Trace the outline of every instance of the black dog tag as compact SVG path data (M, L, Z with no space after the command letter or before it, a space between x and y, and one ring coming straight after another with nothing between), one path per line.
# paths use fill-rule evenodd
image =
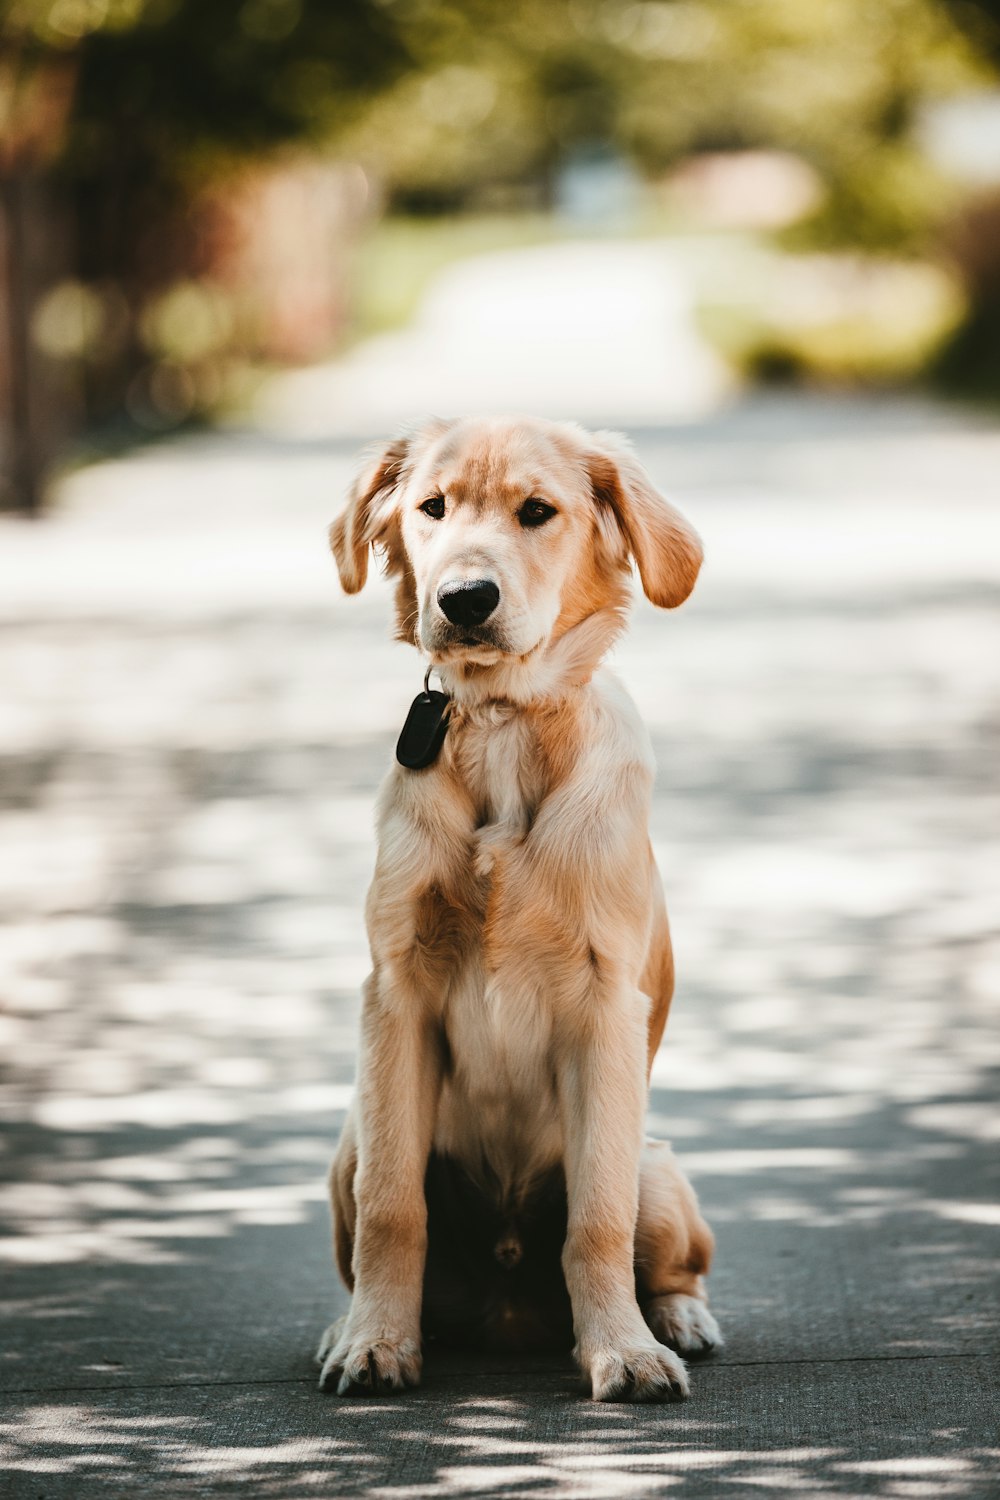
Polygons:
M410 770L424 769L435 761L443 744L448 724L449 696L443 692L430 689L425 684L425 689L413 701L397 742L396 757L399 763Z

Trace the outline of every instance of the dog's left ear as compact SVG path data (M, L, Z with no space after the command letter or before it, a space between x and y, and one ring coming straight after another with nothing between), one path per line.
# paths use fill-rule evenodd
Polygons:
M704 553L699 536L685 518L655 489L646 472L624 444L624 440L611 433L597 433L586 459L595 501L604 523L611 522L612 533L636 562L645 595L657 606L668 608L678 606L689 596L697 578Z

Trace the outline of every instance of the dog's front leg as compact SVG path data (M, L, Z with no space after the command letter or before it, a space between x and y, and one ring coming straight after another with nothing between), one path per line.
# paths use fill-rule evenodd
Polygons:
M324 1351L320 1385L336 1380L337 1394L395 1390L419 1382L421 1300L427 1236L424 1182L440 1082L440 1053L428 1011L412 988L387 965L372 975L365 985L357 1104L358 1164L354 1184L356 1219L353 1261L354 1291L351 1310L328 1352Z
M558 1075L565 1144L564 1153L568 1198L568 1228L562 1262L573 1309L577 1359L596 1400L667 1401L689 1394L684 1362L654 1338L640 1313L635 1292L634 1249L645 1094L646 1002L631 986L596 979L571 1034L564 1041Z

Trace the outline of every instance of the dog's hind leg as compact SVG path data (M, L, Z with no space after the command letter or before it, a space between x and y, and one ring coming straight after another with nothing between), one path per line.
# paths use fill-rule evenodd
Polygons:
M352 1111L347 1114L336 1153L329 1169L328 1184L332 1222L333 1244L337 1266L343 1281L349 1292L354 1290L354 1278L352 1266L356 1218L356 1206L354 1194L354 1180L357 1168L357 1149L354 1119ZM318 1363L323 1366L329 1353L338 1343L346 1323L346 1314L326 1328L319 1345L316 1357Z
M347 1116L330 1170L328 1182L331 1208L334 1250L338 1269L347 1289L353 1291L354 1279L352 1265L356 1220L356 1205L354 1191L354 1180L357 1168L357 1154L356 1131L352 1110Z
M710 1267L714 1246L712 1231L702 1216L694 1192L667 1143L647 1139L640 1162L640 1199L635 1241L635 1267L638 1300L647 1324L658 1340L689 1356L709 1352L724 1343L717 1323L708 1308L704 1279Z

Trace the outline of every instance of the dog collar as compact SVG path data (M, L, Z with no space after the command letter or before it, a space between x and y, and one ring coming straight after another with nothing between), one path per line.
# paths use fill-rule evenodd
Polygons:
M418 770L431 765L438 757L447 731L451 700L446 692L430 689L429 681L432 668L429 666L425 675L423 691L413 700L400 734L396 748L396 760L407 769Z

